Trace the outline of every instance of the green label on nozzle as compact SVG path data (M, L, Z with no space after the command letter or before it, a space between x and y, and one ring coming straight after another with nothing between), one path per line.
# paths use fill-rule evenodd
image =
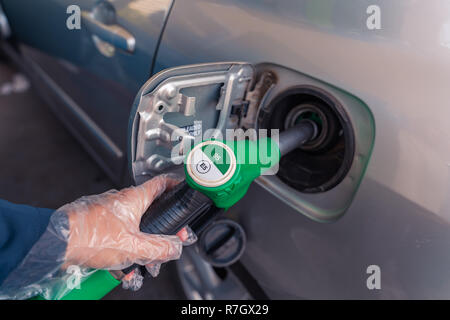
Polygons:
M208 144L210 145L205 145L201 148L203 152L215 166L224 176L229 169L231 164L230 162L230 158L226 149L221 146L214 144Z

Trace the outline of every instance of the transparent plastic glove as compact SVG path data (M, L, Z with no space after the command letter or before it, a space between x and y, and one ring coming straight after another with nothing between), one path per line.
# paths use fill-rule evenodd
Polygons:
M139 290L142 286L144 282L144 276L137 267L131 272L122 278L122 288L128 290L135 291ZM178 236L182 242L183 246L193 245L197 240L197 236L189 226L186 226L177 233L177 237ZM161 267L161 263L152 264L147 264L145 267L148 273L153 277L158 277Z
M177 181L161 175L137 187L128 188L118 192L114 191L95 196L82 198L61 208L68 214L70 230L64 266L77 265L100 269L120 270L135 263L142 265L153 263L160 263L179 258L182 248L182 243L177 236L154 235L143 233L138 229L141 218L152 202L168 188L172 187Z
M180 239L182 242L183 246L189 246L193 244L198 240L197 236L192 229L188 226L186 226L177 233L177 235Z
M76 272L84 277L93 273L92 268L98 269L119 270L136 263L141 265L158 264L179 258L182 250L182 242L178 236L151 235L140 232L139 225L141 217L155 199L167 189L175 185L178 181L163 174L137 187L132 187L119 191L111 191L98 195L83 197L58 209L52 216L47 229L22 262L5 280L0 289L0 298L24 299L40 294L49 299L59 299L68 292L67 285L74 276L68 270L73 270L75 265L80 270Z
M178 238L179 237L182 242L183 246L188 246L194 244L197 240L198 239L196 235L193 231L189 226L186 226L177 233ZM161 264L147 264L145 267L151 276L156 277L159 275Z

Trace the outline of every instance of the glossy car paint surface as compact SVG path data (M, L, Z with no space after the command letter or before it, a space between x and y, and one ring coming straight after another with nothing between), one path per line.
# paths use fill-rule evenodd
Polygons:
M320 224L312 221L285 205L254 183L246 197L229 212L242 223L249 236L248 247L242 261L272 298L450 298L450 149L448 145L450 134L449 117L450 49L450 4L446 1L353 1L349 0L301 1L210 1L175 1L158 53L155 72L169 67L200 62L228 61L271 62L299 71L343 89L363 100L373 113L377 130L374 150L366 175L350 208L339 221L329 224ZM379 5L382 15L382 30L368 30L366 26L366 8L372 4ZM375 264L381 268L382 290L368 290L366 267Z

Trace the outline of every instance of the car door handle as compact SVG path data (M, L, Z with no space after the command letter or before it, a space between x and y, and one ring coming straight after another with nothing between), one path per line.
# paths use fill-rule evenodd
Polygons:
M116 47L126 51L130 53L134 53L136 42L134 36L121 26L117 24L105 24L101 21L97 20L93 14L89 12L83 11L82 16L83 22L92 34L95 35L102 40Z

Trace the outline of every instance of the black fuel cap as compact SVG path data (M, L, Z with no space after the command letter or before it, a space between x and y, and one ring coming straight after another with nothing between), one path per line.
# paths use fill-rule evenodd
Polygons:
M240 224L228 219L221 219L215 221L204 230L200 235L198 245L199 250L204 259L212 265L218 267L226 267L237 261L242 255L245 249L246 243L246 235L244 230Z

